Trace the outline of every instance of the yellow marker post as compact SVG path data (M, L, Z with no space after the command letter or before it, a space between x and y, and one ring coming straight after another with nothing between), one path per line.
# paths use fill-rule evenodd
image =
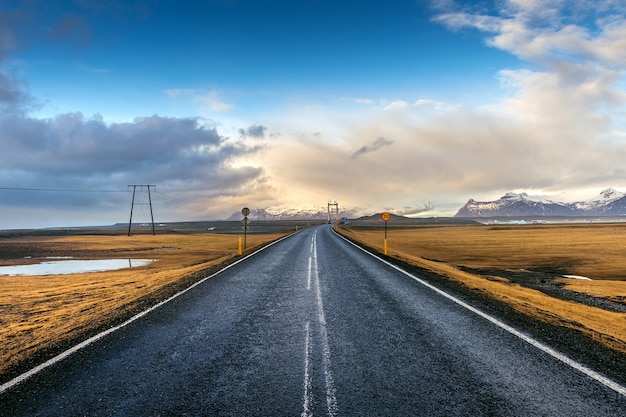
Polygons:
M381 217L384 222L385 226L384 233L385 233L384 238L384 255L388 255L387 236L387 223L391 218L391 214L387 212L381 213Z
M242 255L243 251L243 247L242 238L240 235L238 238L238 254L241 255Z

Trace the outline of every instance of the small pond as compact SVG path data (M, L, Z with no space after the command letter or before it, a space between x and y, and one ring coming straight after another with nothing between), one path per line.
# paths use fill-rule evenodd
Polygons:
M21 276L48 275L70 274L107 271L144 266L150 264L154 260L138 259L115 259L93 260L75 260L59 260L47 261L35 264L7 266L0 266L0 275Z

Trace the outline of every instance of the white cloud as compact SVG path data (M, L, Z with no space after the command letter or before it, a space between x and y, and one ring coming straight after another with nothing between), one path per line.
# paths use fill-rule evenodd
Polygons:
M209 93L196 97L196 101L202 104L206 110L213 111L222 112L231 110L233 107L231 104L227 103L221 99L216 91L210 91Z
M221 98L219 93L215 90L207 91L193 89L173 88L165 91L168 96L173 99L177 99L182 98L190 100L195 103L200 105L201 109L210 112L225 112L233 109L233 105L226 102Z
M408 107L409 103L403 100L398 100L390 102L384 105L384 110L388 110L403 109Z
M545 2L534 0L509 0L502 3L503 9L501 15L486 15L459 11L443 13L433 19L454 30L472 28L492 35L487 41L489 45L510 52L523 59L543 65L562 60L574 62L592 61L600 65L608 65L623 68L626 64L626 56L623 52L626 46L626 20L624 16L626 4L612 1L614 8L606 7L608 2L566 1ZM576 21L595 19L594 26L582 25Z
M376 104L376 100L365 98L355 98L350 100L358 104L369 105L374 105Z

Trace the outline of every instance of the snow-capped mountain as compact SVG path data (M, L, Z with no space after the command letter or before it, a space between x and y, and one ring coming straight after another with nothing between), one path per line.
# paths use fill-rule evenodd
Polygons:
M620 192L613 189L604 189L598 197L585 201L569 203L557 202L536 197L529 196L525 193L518 194L514 193L508 193L496 201L480 202L470 199L457 213L454 217L486 217L509 216L603 216L626 215L626 194Z
M603 190L598 197L587 201L573 203L569 203L577 210L588 212L592 212L593 215L619 215L626 214L626 210L623 209L626 207L626 194L617 191L611 188Z
M297 209L285 207L271 207L273 208L257 209L252 207L248 217L253 221L280 220L326 220L328 217L328 211L326 207L314 208L299 208ZM338 213L333 213L333 218L350 217L354 217L355 213L355 210L343 209ZM243 217L240 212L234 212L227 220L232 221L239 220Z

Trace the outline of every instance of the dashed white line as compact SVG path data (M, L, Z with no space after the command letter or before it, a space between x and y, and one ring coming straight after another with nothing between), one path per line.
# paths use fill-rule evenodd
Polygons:
M325 380L326 390L326 398L328 414L331 417L337 416L338 409L331 363L331 357L330 346L328 340L327 328L321 292L319 280L319 272L317 260L316 243L316 232L314 233L313 256L314 274L315 278L318 320L320 327L320 331L323 353L323 360Z
M310 409L312 402L312 384L310 372L310 353L311 349L310 334L310 322L307 321L305 328L305 363L304 388L303 411L301 414L301 417L312 417L313 415Z
M320 337L322 346L322 361L324 372L326 395L326 404L329 417L336 417L338 410L335 387L331 364L331 353L328 338L327 328L319 279L319 271L317 257L317 247L316 243L317 231L315 231L312 237L310 252L308 273L307 278L307 290L311 290L312 277L315 277L315 284L317 315L317 319L320 330ZM300 417L312 417L311 405L313 401L312 386L312 380L310 372L312 343L310 333L310 322L307 322L305 328L304 390L303 401L303 411Z
M310 290L311 286L312 265L312 257L309 257L308 275L307 278L307 290Z
M307 290L311 290L312 264L313 257L316 257L315 246L316 239L316 235L317 231L315 231L311 239L311 243L310 250L311 255L309 257L308 271L307 278Z

